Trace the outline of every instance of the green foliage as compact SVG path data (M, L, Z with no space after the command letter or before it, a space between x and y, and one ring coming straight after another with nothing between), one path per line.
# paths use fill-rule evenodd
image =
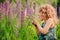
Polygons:
M21 36L21 40L37 40L39 38L37 36L35 27L31 24L28 18L26 18L25 22L24 27L21 27L19 32L20 33L19 36L20 38Z
M13 15L11 12L12 15L10 15L10 19L9 17L8 19L6 15L3 15L2 19L0 21L0 40L38 40L38 37L36 33L36 29L35 28L33 24L32 26L32 24L28 18L25 19L24 26L22 27L20 23L19 27L17 24L18 28L15 28L15 27L17 23L18 18L16 17L17 18L13 18L12 19ZM34 0L30 0L31 5L33 1L34 1L38 4L36 5L40 5L43 4L47 2L47 0ZM57 40L60 40L60 22L57 26L56 35L57 33ZM26 1L24 0L22 0L21 2L22 6ZM16 3L17 0L12 0L12 3ZM5 0L0 0L0 2L4 3ZM51 3L55 2L53 1L55 0L51 0ZM39 21L41 24L40 20ZM18 13L17 12L17 14L18 14ZM17 30L18 31L16 31L16 30ZM17 35L16 33L17 32Z
M4 0L0 0L0 3L4 3L6 1Z
M60 22L57 26L56 32L57 36L57 40L60 40Z
M24 27L21 26L19 26L20 27L15 29L16 21L18 20L16 18L12 19L12 16L10 16L10 20L7 18L5 14L0 21L0 38L1 40L37 40L39 38L37 36L35 27L32 25L27 17L25 21ZM14 31L17 29L17 31L15 32ZM15 33L18 31L18 34ZM17 35L17 36L16 36Z
M60 6L60 0L57 1L58 6Z
M15 23L14 22L10 22L10 25L8 20L5 14L0 21L0 25L1 23L0 28L0 35L1 33L0 38L2 40L15 40L16 38L14 32L14 28L15 24L14 26ZM11 21L12 21L12 20L11 19Z
M13 3L16 3L16 0L12 0Z

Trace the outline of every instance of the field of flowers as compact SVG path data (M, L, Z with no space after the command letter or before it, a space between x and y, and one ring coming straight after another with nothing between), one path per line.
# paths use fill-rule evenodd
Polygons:
M35 18L34 14L35 16L37 12L35 11L37 11L36 8L38 8L39 5L46 3L50 3L50 1L48 0L49 1L45 0L45 1L40 0L1 0L0 3L0 40L38 40L38 37L36 33L36 29L35 28L33 24L32 26L32 22L31 24L33 18ZM60 40L60 21L57 26L56 32L57 36L57 40ZM55 1L51 1L51 5L53 2ZM41 22L40 23L41 25Z

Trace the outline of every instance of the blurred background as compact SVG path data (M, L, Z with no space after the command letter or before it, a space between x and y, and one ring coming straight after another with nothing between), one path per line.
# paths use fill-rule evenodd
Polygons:
M37 19L39 18L37 16L40 5L46 4L50 4L55 8L57 12L57 16L59 21L57 25L56 32L57 40L60 40L60 0L0 0L0 40L38 40L38 37L36 33L36 29L35 28L33 24L32 26L32 22L31 24L33 18L38 18ZM40 22L41 25L42 23L42 22L38 20ZM36 16L37 17L35 17L35 16Z

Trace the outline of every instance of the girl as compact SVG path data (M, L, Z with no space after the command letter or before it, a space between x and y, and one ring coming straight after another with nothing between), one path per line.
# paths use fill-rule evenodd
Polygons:
M56 40L56 30L57 20L58 22L57 18L57 14L55 10L52 6L48 4L46 4L42 5L39 9L39 14L38 15L40 20L43 21L42 25L41 27L39 23L38 22L38 20L37 22L35 18L32 23L34 24L32 25L35 25L38 36L39 37L38 40Z

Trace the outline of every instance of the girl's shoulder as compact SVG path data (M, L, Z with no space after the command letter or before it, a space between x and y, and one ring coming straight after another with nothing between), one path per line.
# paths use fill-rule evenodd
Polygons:
M51 27L52 28L57 26L55 25L54 24L54 20L51 18L50 18L46 21L52 24Z
M46 24L50 25L50 23L53 24L52 22L54 21L50 18L48 20L44 21L43 20L42 27L45 27Z
M53 22L53 20L54 19L50 18L46 21L49 22Z

